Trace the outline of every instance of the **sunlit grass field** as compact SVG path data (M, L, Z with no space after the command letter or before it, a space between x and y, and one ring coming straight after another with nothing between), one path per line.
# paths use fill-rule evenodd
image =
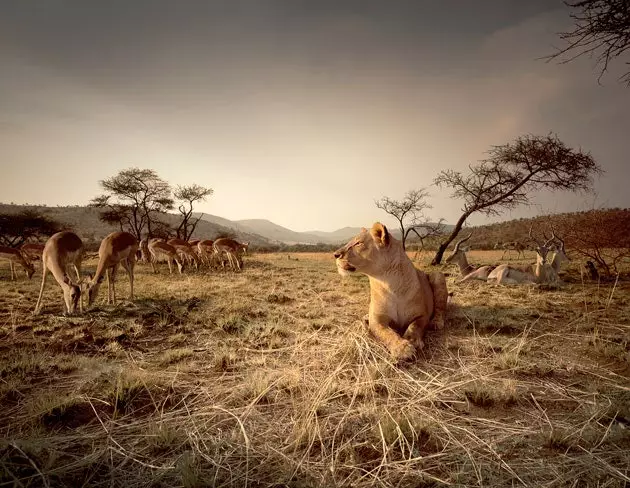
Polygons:
M0 485L5 486L101 486L130 488L152 486L308 487L313 486L582 486L621 487L630 484L630 282L592 283L581 271L584 262L571 261L561 276L567 284L557 290L534 286L504 287L475 282L456 285L457 269L449 266L449 290L454 293L446 329L429 332L426 350L414 364L393 364L386 350L367 335L359 320L368 308L369 286L365 276L340 278L330 254L271 254L246 256L244 272L205 271L169 275L163 263L157 276L143 263L136 266L136 301L129 303L127 275L119 272L117 307L106 305L106 283L95 307L82 315L63 317L60 287L49 277L42 315L32 316L42 274L10 282L8 266L0 267ZM472 262L494 263L503 252L471 252ZM85 262L83 271L95 271L95 259ZM417 263L422 268L431 259L426 253Z

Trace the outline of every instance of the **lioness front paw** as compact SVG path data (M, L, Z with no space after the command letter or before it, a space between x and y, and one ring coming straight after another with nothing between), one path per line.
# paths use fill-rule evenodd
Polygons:
M416 348L409 340L403 340L398 343L392 348L391 352L394 358L399 361L405 361L414 359L416 356Z

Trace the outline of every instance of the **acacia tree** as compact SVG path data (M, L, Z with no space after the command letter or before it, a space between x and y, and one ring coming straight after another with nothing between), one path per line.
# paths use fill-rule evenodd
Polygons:
M148 235L153 236L154 227L164 225L159 219L159 215L173 208L173 202L170 185L159 177L156 171L149 169L130 168L121 171L115 176L99 182L105 191L105 193L96 197L90 202L91 206L105 209L100 218L105 222L112 224L118 224L122 230L126 230L140 240L145 229Z
M192 217L194 202L203 201L214 192L211 188L206 188L196 184L188 186L178 186L174 192L175 198L181 202L178 209L182 217L182 219L176 231L177 237L187 241L193 234L198 222L204 214L200 214L196 219Z
M6 246L13 247L17 247L31 238L37 239L50 236L64 228L63 224L35 210L25 210L15 214L0 214L0 244Z
M437 186L451 188L453 198L464 199L463 212L450 235L440 245L432 262L433 266L439 264L448 246L456 237L469 216L476 212L488 215L497 215L507 209L530 203L530 192L544 189L578 191L591 189L593 175L603 173L590 154L567 147L555 134L544 136L527 135L518 138L513 142L505 145L492 147L488 153L489 157L475 165L470 165L468 175L452 170L441 171L434 181Z
M559 34L560 38L569 44L546 58L547 60L563 58L562 63L567 63L585 54L595 57L600 70L598 82L607 70L610 62L630 49L630 0L581 0L572 2L564 1L565 5L573 10L570 15L575 24L573 30ZM630 86L630 69L619 78Z
M399 224L403 249L405 249L406 241L410 233L413 232L422 240L427 237L418 232L419 230L430 229L432 224L428 222L424 215L426 209L433 208L425 201L428 196L428 191L424 188L416 190L411 190L407 192L402 200L394 200L385 196L375 202L376 206L396 218Z
M566 243L568 250L573 254L577 254L592 260L609 276L620 271L620 264L630 256L630 209L595 209L590 211L570 214L564 214L552 217L556 230Z
M425 241L432 238L436 238L440 236L444 233L445 228L444 223L444 219L440 218L438 222L428 222L419 224L412 227L409 229L416 235L420 242L420 247L416 250L419 252L424 251Z

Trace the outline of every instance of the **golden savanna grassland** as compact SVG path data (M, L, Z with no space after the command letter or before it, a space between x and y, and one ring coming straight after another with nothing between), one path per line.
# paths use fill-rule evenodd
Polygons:
M0 271L0 484L4 486L101 486L130 488L152 486L308 487L313 486L580 486L621 487L630 484L630 283L621 281L594 283L581 273L582 262L572 261L561 275L567 284L555 290L536 286L494 286L479 282L456 285L456 268L450 267L449 288L454 294L446 329L430 332L424 353L414 364L394 365L384 348L368 337L359 320L367 310L369 285L365 277L340 278L330 254L273 254L246 256L244 272L204 271L169 276L164 265L156 276L146 264L136 265L136 302L129 303L127 275L119 273L117 307L105 305L106 283L95 307L82 315L63 317L61 290L49 276L42 315L32 316L42 274L12 282L6 265ZM502 252L470 252L471 261L490 263ZM95 270L95 258L84 263L84 271ZM417 265L423 267L431 258L426 254Z

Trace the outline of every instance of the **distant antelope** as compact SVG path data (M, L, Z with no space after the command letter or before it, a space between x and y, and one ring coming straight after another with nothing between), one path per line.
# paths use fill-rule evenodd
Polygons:
M213 246L214 242L213 240L202 240L197 243L197 253L203 263L210 267L215 261L217 254Z
M193 248L189 242L178 238L171 238L166 243L174 247L179 254L183 256L187 263L187 264L194 263L195 269L199 269L199 260L196 252L196 248Z
M161 258L165 258L168 264L170 273L172 274L172 266L173 260L177 265L180 275L183 271L183 263L175 248L160 239L150 239L148 243L148 248L151 255L151 263L154 274L158 272L154 264Z
M495 249L499 248L503 249L503 253L501 259L502 261L505 257L506 253L507 253L509 259L511 259L511 251L517 251L517 259L524 259L525 255L524 251L527 249L526 245L519 241L509 241L511 242L498 243L495 245Z
M17 276L15 269L15 264L19 264L25 271L28 278L30 279L33 275L35 271L34 266L30 262L23 254L20 250L4 246L0 246L0 258L8 261L10 265L11 279L15 280Z
M249 244L250 243L241 243L229 238L220 238L215 240L213 246L216 252L220 254L224 253L227 255L230 265L234 269L242 270L242 261L238 254L241 250L246 254Z

